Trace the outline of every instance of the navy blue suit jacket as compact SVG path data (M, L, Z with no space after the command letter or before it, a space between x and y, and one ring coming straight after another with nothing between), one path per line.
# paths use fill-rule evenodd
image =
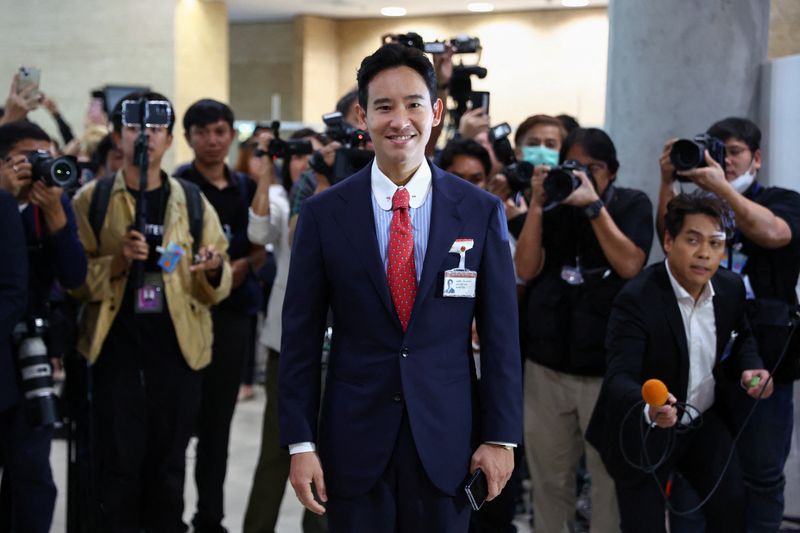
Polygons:
M15 325L23 316L27 307L28 266L26 241L22 223L15 198L4 191L0 191L0 243L2 243L3 256L0 262L0 412L19 402L16 372L10 342L10 335Z
M418 452L429 479L441 490L454 496L467 477L472 453L480 441L521 442L522 428L521 359L519 350L515 282L503 207L497 198L432 165L431 229L420 281L407 332L403 332L389 292L385 271L378 248L371 198L371 164L338 185L305 201L296 229L283 314L283 328L279 381L279 414L282 445L310 441L317 443L329 494L345 498L367 492L383 473L394 447L405 408ZM458 267L459 256L448 252L457 238L474 238L474 248L466 254L466 267L478 273L475 299L442 297L443 271ZM328 307L333 312L333 339L322 408L320 412L320 350ZM475 381L471 347L471 323L476 317L481 343L481 380Z

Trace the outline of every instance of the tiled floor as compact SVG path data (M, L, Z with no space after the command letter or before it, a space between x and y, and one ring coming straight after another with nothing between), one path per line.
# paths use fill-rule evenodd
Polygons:
M260 391L254 400L242 403L237 407L232 430L230 456L226 486L226 504L227 516L224 523L231 533L240 532L244 513L260 444L260 432L264 401L263 391ZM796 422L792 455L786 469L787 479L786 495L787 499L786 515L800 516L800 447L798 443L800 436L800 424ZM59 490L55 521L52 529L53 533L63 533L65 526L66 447L64 441L54 441L52 459L54 473ZM302 510L290 486L286 492L277 527L278 533L301 533L300 525ZM188 522L194 510L195 494L192 475L193 457L193 444L187 452L186 522ZM795 386L795 396L797 405L796 420L800 422L800 387ZM528 528L520 522L519 533L526 533Z

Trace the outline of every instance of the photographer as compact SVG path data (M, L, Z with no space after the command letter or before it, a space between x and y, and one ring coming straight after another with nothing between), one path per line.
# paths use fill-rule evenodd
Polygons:
M49 531L55 504L56 492L49 461L53 424L57 418L53 395L36 398L34 387L53 385L49 365L45 376L50 384L36 383L22 372L23 357L47 365L42 335L47 340L47 322L49 318L49 295L55 280L67 289L80 286L86 275L87 263L77 235L74 215L62 188L56 186L44 172L52 141L40 127L28 121L17 121L0 126L0 189L16 197L27 246L28 279L27 288L28 296L22 320L19 324L3 316L3 328L14 328L15 384L8 389L4 386L0 397L9 394L0 417L0 439L4 468L2 492L5 500L0 504L0 523L10 523L11 530L45 532ZM4 250L14 251L13 240L3 240ZM4 263L14 262L16 257L4 257ZM4 339L8 339L8 331L3 331ZM37 344L40 348L34 352L32 348Z
M235 134L233 113L229 106L219 101L203 99L191 105L184 114L183 123L186 140L196 155L193 162L179 168L174 175L197 185L217 213L227 238L232 274L231 295L212 309L214 336L211 363L203 369L202 397L197 425L197 447L195 474L198 495L197 508L192 524L196 533L224 531L222 523L224 515L224 484L227 467L230 427L236 403L245 359L253 344L255 314L261 306L261 293L255 273L264 261L265 252L263 246L253 246L247 238L247 210L255 194L256 184L245 175L229 169L225 161Z
M491 159L486 149L475 141L468 139L452 139L445 147L441 153L439 164L442 169L456 175L480 188L485 189L488 181L488 176L491 171Z
M703 165L676 173L670 155L676 140L667 141L661 159L661 183L658 214L659 235L663 237L666 205L676 195L677 179L691 181L704 190L714 193L729 203L735 215L736 234L728 244L722 266L739 274L744 280L748 296L748 318L754 330L765 368L772 371L787 343L789 331L788 323L798 303L795 288L800 270L800 196L797 192L777 187L765 187L757 180L761 162L761 131L752 121L742 118L727 118L712 125L706 134L724 144L724 159L716 162L706 150ZM798 367L799 352L796 341L788 350L782 362L774 372L774 394L756 408L737 445L747 496L747 531L776 531L782 522L784 503L784 466L788 456L793 428L793 381L799 378ZM724 397L732 419L739 426L755 402L732 379L725 387Z
M605 368L604 344L607 320L613 298L627 280L636 275L645 264L652 240L652 206L644 192L615 186L619 166L614 145L606 133L598 129L578 129L566 137L559 154L562 165L568 161L578 162L575 170L564 168L559 172L568 176L574 190L558 205L544 194L557 177L547 165L538 165L531 180L532 191L530 207L518 241L515 262L518 275L529 282L527 316L523 328L527 359L525 371L525 444L533 481L535 532L560 531L575 512L575 474L579 459L585 450L591 481L592 520L591 531L607 533L618 530L619 522L613 484L594 448L585 445L582 437L597 400Z
M113 112L114 142L123 151L124 163L117 175L88 183L75 196L74 203L81 240L89 258L89 277L74 295L87 302L81 322L78 349L92 365L94 411L99 487L106 531L185 531L182 519L186 445L194 429L200 402L202 370L211 360L213 333L210 307L229 296L232 274L226 255L228 245L215 210L194 184L168 177L161 167L163 156L172 143L174 116L170 102L158 93L133 93L121 99ZM149 157L143 191L141 180L142 151ZM146 132L140 131L143 120L147 126Z
M261 447L244 520L243 531L247 533L264 533L274 531L288 478L290 459L287 450L280 446L278 432L277 384L281 341L281 312L284 302L291 250L289 235L290 209L288 195L293 186L308 170L308 155L297 154L284 161L281 170L282 178L279 182L269 177L275 172L271 170L261 175L259 187L249 212L248 236L252 242L266 245L271 243L277 266L276 276L269 298L265 325L259 340L268 350L265 391L266 395L266 406L263 417ZM305 533L314 533L327 531L325 518L318 516L306 509L303 516L303 529ZM311 129L303 129L296 132L290 138L294 140L303 139L310 141L315 151L323 148L318 134ZM270 169L272 165L271 158L263 157ZM266 139L261 139L262 149L267 150ZM335 150L324 152L335 154Z

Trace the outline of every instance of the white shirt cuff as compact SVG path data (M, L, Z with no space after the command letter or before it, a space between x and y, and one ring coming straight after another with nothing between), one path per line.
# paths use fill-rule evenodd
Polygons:
M315 444L312 442L302 442L300 443L289 444L289 454L292 455L300 453L315 452L316 450Z
M248 207L248 213L249 217L253 222L260 223L264 223L270 220L270 214L264 215L258 215L253 211L252 207Z
M489 444L501 446L515 448L517 447L517 444L513 443L500 442L496 441L486 441L486 444Z
M655 427L656 424L652 421L649 415L649 405L645 403L644 406L643 411L643 415L646 422L650 427Z

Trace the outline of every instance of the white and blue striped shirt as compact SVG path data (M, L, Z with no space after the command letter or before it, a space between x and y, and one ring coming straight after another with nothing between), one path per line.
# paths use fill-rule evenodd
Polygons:
M414 255L417 283L420 282L423 264L427 247L430 225L432 203L431 199L432 177L430 166L424 162L405 186L409 193L409 213L412 226L414 245ZM393 216L392 205L392 198L398 187L378 168L376 160L373 160L371 171L372 204L379 250L385 271L388 271L388 251L390 232L390 227Z

